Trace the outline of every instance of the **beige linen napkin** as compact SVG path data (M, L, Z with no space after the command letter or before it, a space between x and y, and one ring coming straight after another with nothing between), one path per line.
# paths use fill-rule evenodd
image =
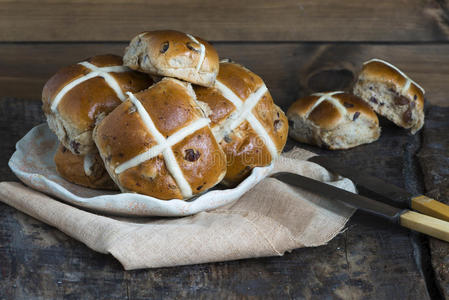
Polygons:
M273 178L266 178L237 201L225 207L191 216L179 218L124 218L104 216L84 211L54 199L42 193L30 189L19 183L11 182L0 182L0 200L33 217L57 228L96 251L111 254L121 262L125 269L152 268L241 259L255 257L283 255L284 252L297 248L323 245L341 231L354 210L344 205L287 185ZM293 172L336 185L351 191L356 191L351 181L329 173L320 166L304 160L314 155L304 150L296 149L281 156L275 163L274 172L284 171Z

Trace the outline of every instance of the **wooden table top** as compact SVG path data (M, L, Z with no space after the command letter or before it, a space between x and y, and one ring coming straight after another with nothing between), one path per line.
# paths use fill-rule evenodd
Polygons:
M449 119L449 96L449 4L446 0L362 1L358 0L248 1L158 0L148 3L138 0L93 1L85 2L71 0L66 2L25 0L0 3L0 151L0 181L17 179L6 165L17 141L31 128L44 121L40 106L40 93L47 79L61 67L97 54L109 53L122 54L130 38L140 31L167 28L186 31L210 40L217 49L221 57L228 57L248 67L264 79L276 102L285 110L298 97L317 91L337 89L349 89L363 61L376 57L385 59L398 66L426 89L427 108L425 128L414 137L382 120L383 135L378 142L347 151L321 152L339 158L349 165L388 180L413 192L425 193L444 202L449 201ZM286 298L417 299L449 297L449 245L402 229L379 224L376 218L357 213L350 221L345 231L325 246L295 250L280 257L254 259L169 268L127 271L111 256L97 253L55 229L0 203L0 299L53 299L246 298L282 299ZM288 148L296 144L289 141Z

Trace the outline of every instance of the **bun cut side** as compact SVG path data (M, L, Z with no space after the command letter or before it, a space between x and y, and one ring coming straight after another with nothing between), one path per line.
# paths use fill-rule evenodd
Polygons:
M377 59L373 59L364 63L363 68L354 87L354 93L360 97L374 109L379 114L385 117L399 126L408 129L414 134L421 129L424 123L424 89L396 67L385 61Z

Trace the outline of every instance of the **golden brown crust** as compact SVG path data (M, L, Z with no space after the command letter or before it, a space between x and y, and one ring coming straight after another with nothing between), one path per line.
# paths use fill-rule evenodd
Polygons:
M105 82L103 78L95 77L76 86L68 92L58 106L59 115L79 131L82 132L93 129L96 117L101 113L105 113L108 114L110 112L121 103L116 94Z
M343 93L341 94L337 94L333 96L335 98L339 100L340 104L341 104L345 107L347 112L351 115L353 116L356 112L360 112L361 113L369 119L371 119L373 122L378 123L378 119L376 113L372 110L370 106L359 97L355 95L347 93Z
M114 168L120 164L131 159L137 155L146 151L157 143L146 129L145 125L141 119L136 116L136 109L129 100L120 105L96 126L94 133L94 140L106 165Z
M111 75L118 83L123 91L128 91L134 93L141 91L149 87L154 81L145 74L139 72L135 72L129 71L131 72L115 73L111 73Z
M219 143L225 152L228 161L226 174L223 182L231 186L236 185L248 176L254 167L269 165L273 159L264 143L257 134L246 121L237 128Z
M209 116L212 124L210 125L213 127L219 124L229 117L230 114L235 110L235 106L228 100L215 88L208 88L199 86L195 86L194 89L198 100L202 102L202 99L207 99L206 103L212 111L212 112Z
M177 183L167 169L164 159L160 156L157 156L135 167L129 169L125 172L119 174L117 179L123 191L130 191L151 196L160 199L168 200L171 199L182 199L183 197Z
M359 76L359 80L379 81L384 83L395 89L396 92L400 93L408 80L399 72L397 70L382 62L374 60L365 64L364 65L361 72ZM412 82L409 88L404 92L406 96L413 100L416 96L416 104L417 108L422 110L424 106L424 94L422 90L418 88L416 84Z
M144 91L135 95L140 100L154 122L157 128L161 133L166 138L187 125L192 121L202 116L201 110L196 103L195 99L185 94L187 93L186 86L178 80L166 78L163 83L154 85L149 92Z
M232 102L225 97L216 84L214 87L208 88L195 87L198 100L207 104L212 112L210 116L212 123L213 130L217 136L222 137L220 144L227 155L228 167L224 182L229 185L235 185L248 176L253 168L257 166L265 166L271 163L273 158L263 138L257 134L248 121L244 121L230 132L222 128L228 121L240 113ZM274 104L271 94L267 90L251 111L254 116L260 123L273 143L277 154L281 152L286 142L288 131L288 122L282 110ZM217 81L229 89L244 103L251 95L264 86L263 80L257 75L240 65L232 62L221 62Z
M124 63L131 68L154 75L174 77L193 83L205 86L211 86L213 83L218 72L218 54L212 45L198 37L189 37L189 35L182 32L171 30L162 30L158 31L151 31L142 33L133 38L125 52L124 59ZM204 53L202 53L201 43L204 47Z
M99 55L83 60L93 64L98 67L108 67L112 66L123 65L122 57L121 57L117 55L108 54L104 55Z
M84 67L78 64L65 67L61 69L47 81L43 89L42 96L43 106L43 110L45 114L50 114L51 112L50 108L52 100L56 95L67 83L79 78L89 73L89 71Z
M54 159L57 171L63 178L70 182L83 186L96 189L101 189L116 190L118 189L110 177L106 170L99 154L97 153L93 156L93 160L90 169L90 175L87 175L84 167L84 161L85 157L82 155L75 155L62 145L60 144L55 154Z
M218 80L225 85L235 93L238 97L244 101L253 93L264 84L263 80L257 75L241 65L236 63L228 62L221 62L219 72L217 79Z
M55 111L50 108L55 98L61 91L66 86L75 80L91 73L91 70L80 64L76 64L64 68L57 72L45 85L42 94L43 110L46 115L51 129L55 132L62 143L74 153L85 154L94 150L93 142L90 136L97 117L102 114L107 114L122 102L117 94L102 77L97 76L82 82L67 91L59 103ZM148 75L130 70L125 72L110 72L109 75L115 79L119 87L124 94L126 91L137 92L147 87L153 82ZM112 55L99 55L85 61L99 67L103 67L122 66L122 60L120 56Z
M354 95L347 93L340 93L332 96L332 98L336 99L341 106L345 108L342 112L334 103L327 101L323 101L316 106L316 102L320 99L320 95L312 95L301 98L294 102L287 111L287 115L289 119L294 117L296 115L308 119L318 126L323 129L329 130L334 128L347 118L354 119L355 113L359 116L362 115L376 124L378 124L378 118L374 111L360 98Z
M340 92L329 92L316 94L299 99L292 104L287 112L287 118L293 123L290 127L290 136L297 141L325 147L332 149L346 149L376 140L380 134L379 122L377 116L371 108L360 98L351 94Z
M97 125L94 131L94 139L109 172L122 190L127 191L132 191L148 195L161 199L183 198L182 192L173 175L168 171L165 159L161 153L157 156L138 165L127 169L117 175L115 169L125 162L157 145L157 140L147 128L137 108L128 100L120 105ZM195 101L189 87L175 79L166 78L146 90L134 95L144 107L158 131L164 138L168 138L176 132L197 120L205 117ZM180 168L194 195L211 188L221 180L226 170L226 162L225 155L216 141L208 125L206 125L183 139L171 147L176 161Z
M287 118L281 108L274 104L273 100L268 90L264 95L259 101L252 111L255 117L263 124L265 129L277 148L279 153L281 152L286 142L288 135L288 122Z
M287 116L289 119L291 115L296 114L302 116L306 115L312 108L319 96L314 95L310 95L296 100L289 108L287 112Z
M327 101L325 101L320 104L309 114L308 119L318 126L324 129L331 129L337 126L344 116L341 111L336 108L335 105Z
M365 63L356 83L353 90L355 94L364 100L379 114L385 117L397 125L410 130L413 135L421 129L424 123L424 89L393 65L387 62L377 59L373 59Z
M217 173L221 171L223 175L226 169L226 160L222 151L216 151L220 148L216 140L212 137L210 127L204 127L172 147L175 156L188 182L195 193L200 193L217 184Z

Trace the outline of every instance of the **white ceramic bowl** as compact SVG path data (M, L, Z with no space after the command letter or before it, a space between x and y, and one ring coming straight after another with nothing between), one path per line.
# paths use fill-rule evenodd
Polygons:
M250 176L236 187L231 189L217 189L211 190L189 201L175 199L171 200L162 200L144 195L132 193L123 193L91 189L70 183L58 175L53 159L58 143L57 137L52 133L46 124L41 124L29 131L16 145L16 149L9 162L9 166L19 179L29 186L33 188L77 206L98 212L120 215L135 216L185 216L217 208L231 203L239 198L269 174L273 166L254 168Z

